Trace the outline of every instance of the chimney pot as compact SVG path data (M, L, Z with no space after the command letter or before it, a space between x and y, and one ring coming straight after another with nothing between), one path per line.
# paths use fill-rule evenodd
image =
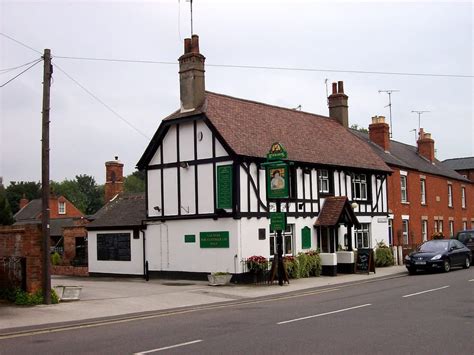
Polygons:
M372 116L372 122L369 126L369 139L376 144L382 148L383 150L388 152L390 149L390 144L389 125L385 121L385 116Z
M343 82L344 81L338 81L338 93L344 93Z
M185 38L184 43L184 53L186 54L191 52L192 42L191 44L191 39L189 38Z
M193 36L192 34L191 45L191 52L194 53L200 53L199 48L199 36L194 34Z
M434 153L435 149L434 148L434 141L431 137L431 133L425 133L423 129L424 128L420 128L419 133L419 138L417 142L418 150L418 154L422 156L432 162L433 162L435 158Z
M333 83L332 84L332 94L337 94L337 83L335 82Z

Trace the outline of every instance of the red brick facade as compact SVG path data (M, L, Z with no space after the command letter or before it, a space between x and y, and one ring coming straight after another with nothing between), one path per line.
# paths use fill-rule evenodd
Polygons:
M109 202L113 198L119 193L123 192L124 185L123 168L123 164L119 161L117 156L115 161L109 161L105 163L106 169L105 197L105 203Z
M32 293L42 288L42 246L41 225L37 224L29 224L31 225L13 226L0 226L0 258L5 257L18 257L26 258L26 291ZM9 276L4 274L5 269L3 266L0 270L0 284L5 285L2 287L8 287L6 279Z
M76 257L76 238L80 237L87 238L87 231L84 225L80 226L68 227L64 228L63 232L64 244L64 254L62 260L62 265L71 265L72 260Z
M442 221L442 231L445 236L450 236L450 221L453 221L454 234L463 229L463 222L466 222L467 229L474 228L474 184L424 173L417 171L390 166L395 171L388 179L388 205L394 216L393 221L393 245L403 245L403 216L408 216L408 244L419 244L423 241L422 232L422 219L427 220L427 239L430 239L435 231L435 221ZM401 171L406 172L407 202L402 202L401 179ZM421 180L425 180L426 204L421 204ZM448 188L451 184L452 194L452 207L449 207L448 198ZM465 190L465 208L462 207L462 190L463 186Z
M62 196L58 197L50 197L49 201L50 215L51 219L61 218L65 218L84 217L84 214L78 209L69 201L65 197ZM65 208L64 209L60 211L61 208ZM64 207L60 207L60 205L63 206Z

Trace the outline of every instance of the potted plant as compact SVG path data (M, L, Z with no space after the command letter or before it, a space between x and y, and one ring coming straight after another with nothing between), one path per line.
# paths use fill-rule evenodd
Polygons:
M264 277L265 273L268 269L269 262L267 258L260 256L255 255L250 257L246 260L247 268L249 272L253 274L254 282L256 283L264 281Z
M213 286L222 285L227 285L229 284L232 277L232 274L231 274L227 272L214 272L209 275L207 275L209 283L209 285Z

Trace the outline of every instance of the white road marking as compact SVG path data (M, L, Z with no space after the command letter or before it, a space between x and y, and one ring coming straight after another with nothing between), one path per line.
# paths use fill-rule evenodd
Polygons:
M178 344L160 348L150 350L136 353L133 355L139 355L146 354L150 353L157 352L174 348L185 346L197 343L202 342L202 340L194 340L196 341L192 341L184 343Z
M468 282L474 282L474 279L470 279L472 280L468 280Z
M371 306L371 304L363 304L365 305L361 305L352 307L324 313L304 317L285 321L279 322L277 323L278 325L290 323L308 319L324 316L342 312L356 309L364 307Z
M450 287L449 284L448 286L438 287L440 288L431 289L415 293L402 296L404 298L418 295L422 294L439 290L444 289Z

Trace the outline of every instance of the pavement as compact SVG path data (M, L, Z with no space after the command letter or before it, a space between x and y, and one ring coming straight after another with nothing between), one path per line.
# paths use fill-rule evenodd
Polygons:
M243 302L258 298L277 297L287 293L304 292L319 288L327 288L355 283L368 282L407 275L406 269L403 265L383 268L377 268L376 273L364 274L351 274L339 275L334 277L326 276L290 280L290 284L280 286L276 283L272 285L262 284L255 284L247 285L233 284L225 286L210 286L206 281L195 281L152 279L148 282L141 278L68 277L64 276L52 276L52 286L62 285L69 286L83 286L79 301L70 301L52 305L41 305L32 307L18 306L0 302L0 336L37 327L51 327L74 323L84 323L99 319L124 318L139 314L153 313L192 307L234 302Z

